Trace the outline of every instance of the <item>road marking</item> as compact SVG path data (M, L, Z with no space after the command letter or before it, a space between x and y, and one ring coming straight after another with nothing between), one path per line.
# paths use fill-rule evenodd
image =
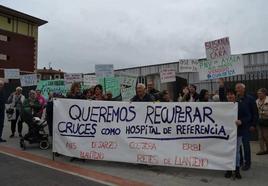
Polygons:
M107 174L101 173L91 169L85 168L70 164L62 162L54 161L50 159L41 156L35 155L30 153L5 146L0 145L0 153L2 153L16 158L36 164L42 166L53 169L59 171L86 179L103 184L111 186L117 185L121 186L147 186L149 185L143 183L129 180L115 176L114 176Z

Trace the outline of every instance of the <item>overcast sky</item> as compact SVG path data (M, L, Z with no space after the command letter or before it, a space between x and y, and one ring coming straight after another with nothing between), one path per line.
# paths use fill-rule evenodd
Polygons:
M94 72L94 64L114 64L116 69L145 65L171 62L189 58L201 58L205 56L204 42L227 36L230 36L231 49L233 54L268 50L268 0L74 0L0 0L1 4L25 13L47 20L49 23L39 28L39 36L38 67L41 68L48 65L50 61L53 68L62 69L67 72Z

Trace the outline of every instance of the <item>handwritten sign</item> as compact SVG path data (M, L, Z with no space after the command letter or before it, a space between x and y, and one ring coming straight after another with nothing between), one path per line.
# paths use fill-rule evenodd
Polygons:
M188 72L198 72L198 60L192 59L189 59L185 60L180 60L179 63L179 72L183 72L181 73Z
M37 85L37 75L35 74L28 74L26 75L21 75L20 78L20 82L22 87L33 86Z
M166 69L162 69L160 72L160 77L161 83L173 82L176 81L176 73L175 69L169 68L164 68Z
M50 92L60 94L64 96L66 96L66 95L70 88L68 88L70 87L65 85L65 81L63 79L60 79L56 80L40 80L37 85L37 90L40 90L43 96L47 99Z
M136 89L137 77L133 76L128 76L124 75L119 77L120 81L120 85L121 95L123 101L129 101L136 93Z
M97 79L95 75L83 75L83 84L89 86L89 87L94 86L96 86L98 84Z
M107 78L97 78L99 84L101 84L104 90L104 93L111 92L113 96L113 98L120 96L120 85L119 78L117 77L109 77Z
M210 41L205 43L206 55L208 60L212 60L214 59L227 57L231 55L231 52L229 38L227 37L212 41Z
M211 102L205 103L173 103L123 102L92 101L84 100L54 99L53 136L53 151L67 156L85 159L102 160L144 164L206 169L227 170L235 170L237 128L234 121L237 119L237 103L215 103Z
M202 80L207 80L220 78L238 75L240 74L244 74L244 67L242 55L232 55L232 56L220 59L210 60L199 61L199 69L200 67L199 74L199 79Z
M108 77L114 77L113 65L111 64L97 64L99 65L95 65L95 73L97 78Z
M81 82L83 81L82 76L82 74L80 73L65 73L64 75L64 79L66 84L71 84L75 82Z
M20 70L18 69L4 69L4 75L5 79L20 79Z

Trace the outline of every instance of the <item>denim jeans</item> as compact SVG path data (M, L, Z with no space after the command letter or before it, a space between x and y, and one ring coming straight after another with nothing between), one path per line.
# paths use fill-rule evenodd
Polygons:
M242 142L242 136L238 136L237 139L237 144L236 159L236 167L240 167L240 153Z
M251 164L251 155L250 140L250 135L251 137L249 130L248 132L244 132L243 136L242 137L243 150L244 154L244 163L246 166L250 166Z

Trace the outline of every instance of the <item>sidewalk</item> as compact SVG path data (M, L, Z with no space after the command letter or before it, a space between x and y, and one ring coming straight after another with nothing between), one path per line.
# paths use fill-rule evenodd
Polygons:
M124 179L140 182L151 185L157 185L161 186L166 185L175 186L179 185L196 186L194 185L205 186L215 185L222 186L266 186L268 182L268 178L267 174L268 170L268 155L260 156L255 155L259 148L257 142L252 142L251 146L252 148L252 167L248 172L241 171L242 176L242 180L233 180L224 178L224 171L205 170L182 168L151 166L145 166L125 163L121 163L102 161L87 160L86 162L74 161L76 162L69 162L70 158L64 156L56 157L55 161L68 163L69 164L78 166L84 168L113 176L120 177ZM10 139L9 137L10 133L10 122L5 122L3 138L7 140L7 143L1 143L0 146L5 146L20 150L18 137ZM37 145L27 145L27 148L25 152L47 158L52 159L52 154L51 149L47 150L40 150ZM26 125L24 125L24 131L28 130L27 129Z

